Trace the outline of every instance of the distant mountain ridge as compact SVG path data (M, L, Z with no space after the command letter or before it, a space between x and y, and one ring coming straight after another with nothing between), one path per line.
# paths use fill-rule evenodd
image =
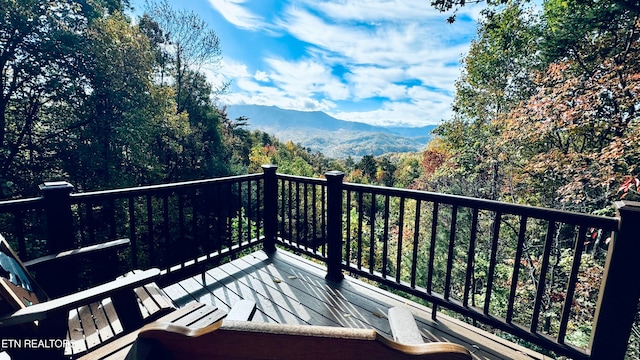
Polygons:
M242 116L249 118L248 126L249 130L258 130L271 134L283 142L290 141L297 143L314 151L318 151L329 157L336 158L345 158L349 156L356 158L366 155L372 155L376 156L388 153L421 151L432 138L431 133L435 125L420 127L391 127L375 126L363 123L340 120L320 111L308 112L282 109L274 106L246 105L234 105L226 107L229 119L236 119Z

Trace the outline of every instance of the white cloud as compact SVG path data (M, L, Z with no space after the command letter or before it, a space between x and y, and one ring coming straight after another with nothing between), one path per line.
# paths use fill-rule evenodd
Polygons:
M449 113L449 103L443 103L436 99L435 101L403 102L387 102L379 109L368 111L347 112L339 111L329 112L330 115L342 120L355 121L382 126L422 126L439 124L441 120L440 115Z
M257 70L254 75L254 79L258 81L265 82L269 81L269 77L267 73L263 71Z
M263 28L265 24L261 17L252 13L242 5L247 1L243 0L209 0L209 2L226 20L240 28L251 30L257 30Z
M261 25L265 33L273 37L275 28L282 37L293 37L301 41L287 53L296 53L295 57L279 54L277 50L269 49L270 55L259 53L260 62L254 63L250 69L231 66L229 75L238 91L223 97L230 104L250 104L273 105L288 109L325 111L340 119L384 125L401 124L416 126L439 123L443 119L451 116L450 106L460 72L460 59L468 50L470 37L475 34L475 23L467 19L478 19L480 6L467 6L458 11L458 21L452 25L446 24L447 14L438 13L427 1L419 2L404 0L294 0L284 3L281 12L264 16L277 19L269 25ZM243 0L208 0L231 22L244 29L263 20L245 9ZM336 102L352 101L351 109L359 107L357 103L361 101L369 106L380 99L386 99L379 109L361 112L340 110Z
M459 37L462 26L448 28L443 17L439 18L437 22L425 23L417 14L413 19L402 22L388 21L376 25L356 24L349 22L336 22L332 19L324 19L314 14L308 10L297 7L289 7L278 24L291 35L326 51L341 55L357 63L393 66L399 64L420 62L427 58L431 58L437 56L436 52L447 48L452 39Z
M343 84L339 78L331 74L331 68L321 63L312 60L290 61L279 59L268 58L264 61L271 67L270 79L286 92L292 96L311 96L315 94L331 100L343 100L348 98L349 92L345 84Z
M304 77L301 73L315 74L316 78L327 77L320 65L309 62L291 63L279 60L270 60L275 66L269 70L271 74L263 70L258 70L253 74L249 73L246 66L237 62L225 60L222 64L220 74L214 77L210 74L209 79L216 78L220 83L231 80L236 88L233 92L219 96L218 101L224 105L245 104L252 104L276 106L286 109L305 111L328 111L336 107L335 103L328 99L317 100L314 96L314 90L332 91L323 81L320 87L314 88L313 84L307 84L315 77L310 76L301 84L296 84L296 77ZM346 91L343 85L336 84L337 93ZM267 84L264 80L271 80L273 76L276 86ZM291 72L285 71L290 67L297 70Z
M418 18L426 20L433 18L441 19L443 16L436 11L430 6L428 1L379 0L354 0L332 1L305 0L304 3L319 10L326 16L334 19L366 21L369 22L394 20L392 21L412 20Z

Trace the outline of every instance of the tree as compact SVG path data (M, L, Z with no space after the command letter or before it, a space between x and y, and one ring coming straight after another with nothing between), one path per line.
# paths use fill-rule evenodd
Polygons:
M219 39L214 31L195 13L182 10L173 10L166 0L156 3L146 2L147 11L140 21L141 30L150 38L157 64L158 86L172 89L176 106L176 114L188 117L191 134L179 140L181 151L166 154L164 161L167 167L167 180L182 180L230 174L229 161L238 166L237 159L231 161L224 155L230 155L234 150L224 149L225 143L221 137L221 131L230 136L234 136L234 130L228 131L228 120L224 111L217 108L214 103L214 97L224 90L225 86L216 90L208 81L204 70L213 71L219 66L221 52ZM228 146L234 141L226 141Z
M119 186L126 186L159 181L167 171L161 167L160 160L172 147L168 143L188 133L188 124L185 119L175 114L175 103L171 102L167 92L155 87L152 82L154 59L147 37L130 24L128 19L118 13L94 22L88 30L86 54L90 60L86 69L86 77L91 91L78 115L82 125L67 137L67 156L73 160L64 167L82 188L101 188Z
M48 178L61 177L60 164L63 160L55 155L69 131L80 125L76 116L91 91L85 71L87 64L91 62L85 51L87 43L86 30L94 21L122 7L121 1L96 1L91 3L75 1L4 1L0 30L0 157L0 182L7 195L23 192L27 189L36 189L36 184Z
M472 43L468 54L464 61L464 67L461 77L456 84L456 93L453 106L455 114L453 118L446 121L434 131L442 143L439 147L450 156L448 170L439 173L439 178L431 180L440 183L439 190L492 199L502 198L505 179L515 164L506 164L505 160L514 161L518 159L503 156L509 149L501 149L496 141L505 127L501 119L536 90L531 75L541 64L536 52L540 29L530 9L510 3L501 11L492 15L482 22L478 31L478 37Z
M539 88L534 95L511 113L507 120L507 130L504 134L504 143L516 144L518 156L524 160L521 181L527 188L546 193L548 197L560 202L563 207L584 211L593 211L605 208L617 197L617 189L627 176L638 173L636 165L640 158L638 148L640 136L637 110L640 87L640 68L638 64L640 13L630 11L624 7L599 3L549 1L546 5L545 56L554 61L538 76ZM571 36L565 38L566 32L572 32Z
M158 2L147 2L146 11L149 16L162 32L162 36L158 36L156 28L152 25L145 28L153 29L155 44L163 52L164 58L169 61L162 64L161 72L170 74L170 78L174 83L176 90L176 101L178 105L178 112L184 111L186 104L194 94L190 90L188 85L190 76L202 71L204 67L214 70L218 67L221 57L220 41L214 30L208 28L208 24L195 13L183 10L174 10L166 0ZM145 18L143 24L150 25L149 19ZM224 90L224 86L220 89L216 89L215 94Z
M367 178L369 182L372 182L375 178L377 170L377 164L375 158L371 155L365 155L356 165L356 169L361 171L363 175Z

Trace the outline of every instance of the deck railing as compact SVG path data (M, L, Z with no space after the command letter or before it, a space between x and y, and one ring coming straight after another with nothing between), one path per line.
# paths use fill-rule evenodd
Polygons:
M343 173L329 171L323 180L278 174L276 166L263 166L265 173L192 182L85 193L72 193L72 186L66 183L49 183L42 187L43 197L0 202L0 232L13 242L24 259L59 250L121 237L131 238L131 247L121 269L162 267L167 282L188 276L236 255L242 250L262 244L266 251L274 251L277 244L326 262L328 278L339 282L344 271L372 280L388 288L429 303L436 319L438 310L511 335L555 354L578 359L623 359L637 307L640 287L635 277L639 272L635 260L640 251L640 205L628 202L616 203L618 217L603 217L436 193L343 183Z

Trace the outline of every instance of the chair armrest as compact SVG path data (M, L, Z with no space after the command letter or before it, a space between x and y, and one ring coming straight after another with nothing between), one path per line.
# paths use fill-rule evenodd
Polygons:
M129 275L101 285L82 291L21 309L7 316L0 318L0 327L22 324L45 319L53 315L66 311L122 293L124 291L131 291L131 296L134 296L133 288L135 288L156 280L160 274L160 269L150 269L145 271Z
M256 303L251 300L240 300L233 305L226 317L225 320L244 321L250 321L255 313L256 309Z
M130 239L125 238L88 246L76 249L69 250L54 254L44 256L24 262L24 265L28 268L33 268L44 264L50 262L89 254L107 250L113 250L129 246L130 244Z
M396 341L403 344L418 344L425 343L412 313L407 309L403 307L391 307L388 311L389 324L392 332L393 338Z

